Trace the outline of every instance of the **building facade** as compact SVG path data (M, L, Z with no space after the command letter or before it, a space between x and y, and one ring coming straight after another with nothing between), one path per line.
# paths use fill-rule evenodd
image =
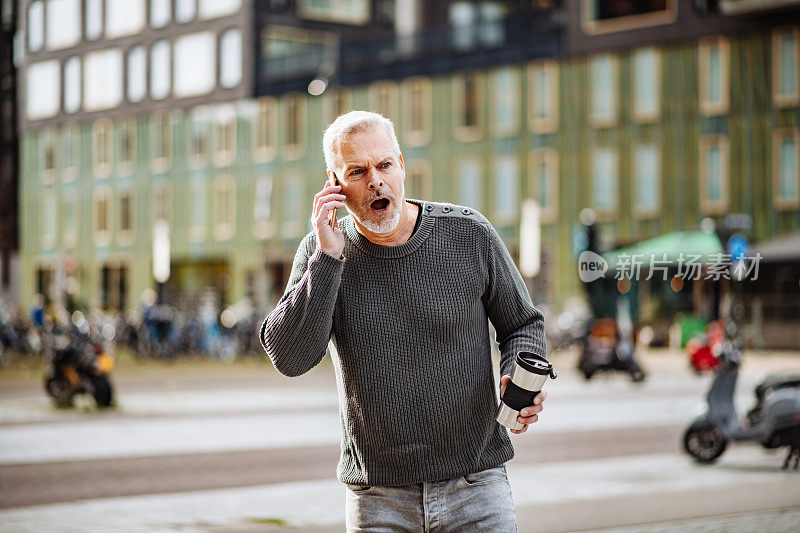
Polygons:
M607 248L676 230L696 228L706 216L722 224L730 212L750 215L753 242L800 231L800 27L797 7L782 2L720 1L709 11L702 2L666 0L647 2L539 1L530 2L228 1L33 0L21 4L26 49L20 71L22 300L38 292L83 306L135 309L142 290L153 287L152 238L155 219L169 220L172 270L166 293L178 304L188 306L204 291L213 290L227 304L248 297L263 307L275 302L283 290L297 243L309 229L312 198L326 180L320 140L325 126L349 108L375 110L394 120L407 167L407 196L472 206L492 220L515 257L519 252L520 212L526 198L541 206L541 272L531 281L535 301L560 306L580 291L574 243L579 211L590 206L597 212ZM77 35L48 22L78 5Z

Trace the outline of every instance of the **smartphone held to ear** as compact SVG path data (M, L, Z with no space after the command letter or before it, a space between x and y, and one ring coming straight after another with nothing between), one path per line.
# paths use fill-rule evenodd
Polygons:
M332 229L335 229L337 225L336 210L334 207L330 212L329 222ZM338 180L332 171L329 175L329 183L332 187L338 185Z

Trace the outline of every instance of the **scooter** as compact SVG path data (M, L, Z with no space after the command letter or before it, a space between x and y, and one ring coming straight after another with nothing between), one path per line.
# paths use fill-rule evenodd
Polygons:
M581 341L582 347L577 367L587 380L591 379L597 372L606 371L620 371L629 373L634 382L642 382L646 377L644 370L640 367L635 358L635 351L633 325L626 303L618 301L618 309L617 318L609 318L599 319L589 323L588 330Z
M741 362L741 353L734 338L736 325L729 323L726 329L726 338L717 349L720 365L707 395L707 410L692 421L684 434L683 443L685 450L700 463L712 463L724 452L729 441L756 441L766 448L775 448L787 446L789 450L782 468L787 470L794 459L793 467L796 471L800 463L800 375L770 375L756 387L756 404L749 412L744 422L740 422L734 404L734 392Z

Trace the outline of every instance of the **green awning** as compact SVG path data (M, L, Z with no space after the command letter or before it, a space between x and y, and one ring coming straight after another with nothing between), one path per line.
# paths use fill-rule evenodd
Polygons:
M605 253L604 257L608 264L609 271L615 270L620 256L623 264L630 264L632 256L636 256L637 261L641 261L642 268L649 266L651 261L651 257L661 265L677 266L681 257L683 262L691 260L699 264L717 263L719 255L725 253L723 248L716 234L699 231L678 231L656 237L616 250Z

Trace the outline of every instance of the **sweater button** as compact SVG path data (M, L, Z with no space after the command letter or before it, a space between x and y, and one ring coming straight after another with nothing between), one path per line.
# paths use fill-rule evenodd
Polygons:
M471 215L472 213L469 209L465 208L462 211L463 214L466 215Z
M445 213L449 213L452 209L448 206L444 206L442 209L442 212Z
M432 211L433 211L434 207L435 206L428 204L425 208L425 210L429 212Z

